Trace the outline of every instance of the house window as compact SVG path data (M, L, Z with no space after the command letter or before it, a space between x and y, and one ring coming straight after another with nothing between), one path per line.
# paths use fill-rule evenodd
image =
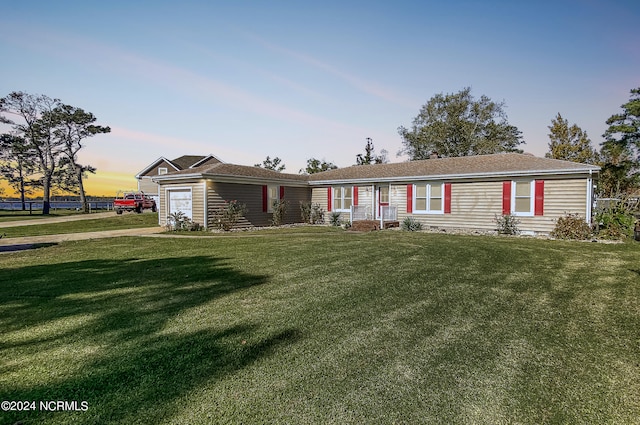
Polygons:
M513 206L512 211L513 215L520 216L530 216L534 215L534 185L533 181L530 180L526 181L512 181L512 204Z
M168 170L166 167L161 167L159 168L158 169L158 175L163 175L167 174Z
M423 183L415 185L413 204L414 206L413 213L434 214L444 214L443 205L443 194L444 192L442 183Z
M332 211L350 211L352 205L353 195L353 188L350 186L341 186L339 187L333 187L332 190L333 194Z

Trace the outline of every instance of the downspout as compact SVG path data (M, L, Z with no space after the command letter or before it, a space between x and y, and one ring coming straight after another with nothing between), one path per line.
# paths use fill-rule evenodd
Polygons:
M589 220L589 225L593 225L592 209L593 201L593 187L592 170L589 170L589 176L587 180L587 201L586 210L587 216Z
M207 182L205 179L203 182L203 188L204 194L203 192L204 204L204 228L208 230L208 207L207 202L208 198L207 187Z

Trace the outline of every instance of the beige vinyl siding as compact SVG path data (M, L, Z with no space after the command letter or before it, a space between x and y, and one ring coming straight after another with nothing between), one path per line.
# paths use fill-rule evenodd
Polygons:
M328 210L328 187L313 187L312 190L311 200L312 204L318 204L324 213L324 217L325 223L329 223L329 217L330 213Z
M529 217L518 217L521 221L519 228L523 230L545 233L549 233L554 227L557 219L569 213L578 214L589 221L587 214L587 178L580 178L578 179L546 179L544 185L544 212L543 216Z
M138 190L143 192L148 195L154 196L158 196L158 184L154 183L151 179L151 177L143 177L138 180Z
M496 215L502 215L502 188L503 180L497 181L469 182L451 182L451 214L407 214L406 190L407 184L392 186L392 205L398 205L398 219L401 221L409 215L426 226L448 228L464 228L484 230L494 230L496 225L494 220ZM565 179L550 179L545 180L544 201L544 216L518 217L521 223L519 227L522 231L542 233L549 233L553 228L557 219L567 213L577 213L585 218L587 199L587 178Z
M374 192L373 185L358 185L358 206L361 208L365 208L366 213L370 215L373 219L375 216L374 212L373 197Z

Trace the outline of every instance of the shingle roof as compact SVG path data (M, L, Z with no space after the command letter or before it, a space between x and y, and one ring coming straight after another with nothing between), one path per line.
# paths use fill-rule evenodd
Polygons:
M202 177L221 177L306 182L318 185L337 182L360 181L398 181L416 178L469 178L512 175L561 174L599 172L599 167L590 165L545 158L541 158L526 154L506 153L500 154L410 161L401 163L354 166L327 171L310 175L288 174L258 167L223 163L208 163L199 167L187 168L154 178L164 180L195 176ZM187 157L203 159L203 157Z
M224 163L214 163L192 168L188 168L183 170L170 173L163 176L160 178L172 178L189 175L208 176L242 177L255 178L270 180L284 180L307 181L308 176L304 175L283 173L254 166L247 166Z
M493 175L528 174L543 173L541 174L583 172L597 172L600 167L572 162L538 157L526 154L506 153L498 154L422 160L399 163L354 166L317 173L309 176L309 182L318 184L322 182L356 180L399 179L406 177L444 177L448 176L465 177L480 177Z
M180 169L183 170L188 168L200 161L207 157L206 156L186 155L181 156L181 157L171 160L172 163Z

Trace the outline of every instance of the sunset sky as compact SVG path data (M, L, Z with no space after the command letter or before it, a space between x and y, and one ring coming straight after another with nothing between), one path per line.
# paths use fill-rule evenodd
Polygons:
M607 117L621 111L620 106L629 99L629 90L640 85L640 2L619 0L499 1L338 1L306 2L277 0L268 2L68 1L26 1L4 6L0 15L0 98L14 91L48 95L96 114L99 124L111 126L112 132L89 140L80 160L99 169L87 182L90 195L112 194L118 189L136 187L134 175L157 158L213 154L226 162L253 165L268 156L282 158L288 172L297 173L312 156L342 166L354 165L357 154L363 152L367 137L372 138L377 151L386 149L392 162L407 160L396 155L402 144L396 128L410 125L422 105L437 93L454 93L470 85L474 96L505 102L509 121L523 132L525 150L541 157L548 150L548 127L558 112L587 131L594 145L599 146Z

